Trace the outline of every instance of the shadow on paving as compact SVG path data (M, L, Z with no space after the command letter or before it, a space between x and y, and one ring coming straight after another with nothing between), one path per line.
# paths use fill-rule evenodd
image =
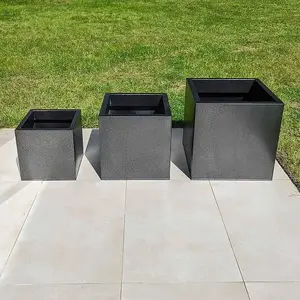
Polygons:
M88 143L86 148L85 155L88 160L100 178L100 162L99 145L100 147L99 140L99 130L97 129L92 129Z

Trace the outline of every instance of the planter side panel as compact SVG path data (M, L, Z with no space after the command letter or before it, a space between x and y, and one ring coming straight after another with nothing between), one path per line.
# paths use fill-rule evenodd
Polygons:
M78 173L83 156L83 142L82 129L81 116L80 114L76 120L75 130L74 128L73 133L74 144L75 156L75 164L76 168L75 173L76 171L76 178Z
M184 119L183 140L183 144L187 161L190 172L191 172L192 161L193 155L193 148L194 130L195 108L196 110L195 102L189 85L187 81L186 87L185 100Z
M100 116L99 122L100 144L100 166L102 179L170 179L170 174L171 133L171 117L161 116Z
M193 163L191 175L193 179L230 179L271 180L272 178L281 123L283 105L253 104L231 104L209 103L197 103L196 108L195 131L194 142Z
M19 130L15 131L18 154L18 158L21 177L22 180L76 180L75 167L74 147L73 138L73 132L70 130Z

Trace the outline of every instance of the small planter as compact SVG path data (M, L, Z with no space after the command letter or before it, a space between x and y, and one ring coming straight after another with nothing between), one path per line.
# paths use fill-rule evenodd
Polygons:
M105 94L99 116L100 152L100 175L102 179L170 179L171 132L171 114L169 106L168 99L166 94Z
M187 79L185 105L185 125L183 137L183 143L192 179L235 179L272 180L273 171L284 105L259 79Z
M26 116L16 129L15 132L21 178L23 180L75 180L77 176L83 153L82 129L81 124L81 110L30 110Z

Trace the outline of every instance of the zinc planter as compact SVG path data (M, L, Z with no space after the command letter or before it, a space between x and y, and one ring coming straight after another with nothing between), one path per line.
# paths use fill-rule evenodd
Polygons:
M105 94L99 116L100 154L100 178L109 180L118 179L170 179L171 132L171 115L167 94L124 94L110 93Z
M259 79L187 79L185 102L185 125L183 137L183 143L192 179L267 180L272 180L276 153L284 105Z
M16 140L20 172L22 180L75 180L77 175L83 154L82 125L81 124L81 110L30 110L15 131Z

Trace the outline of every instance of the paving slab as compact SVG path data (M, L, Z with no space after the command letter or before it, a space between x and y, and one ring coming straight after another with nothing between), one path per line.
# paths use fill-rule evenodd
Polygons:
M300 300L300 282L278 282L268 283L264 282L258 283L248 283L246 284L251 300Z
M77 283L108 283L121 282L123 235L125 195L126 181L107 182L43 182L41 191L38 195L8 262L1 277L1 283L8 284L54 284Z
M300 300L300 231L299 227L300 201L299 193L279 164L275 163L273 181L191 181L182 145L182 128L172 130L171 167L171 181L102 181L99 176L99 142L97 129L82 129L85 154L76 182L22 182L19 175L17 155L13 129L0 130L0 299L108 299L145 300L160 299L255 300ZM243 280L249 293L249 299Z
M42 183L38 182L4 182L0 181L0 276L4 268L6 262L21 231L23 225L40 187Z
M50 300L100 300L120 300L120 284L86 284L82 285L78 285L46 285L48 286L40 285L29 285L7 286L0 286L0 299L11 300L18 300L22 299L35 300L43 300L41 299Z
M1 146L0 147L0 155L1 159L0 170L0 181L20 181L20 175L19 171L16 146L15 139L12 139L7 142Z
M14 139L15 135L14 134L14 130L12 129L0 129L0 147L7 142L13 139Z
M143 283L141 284L123 284L122 291L122 300L197 300L201 299L210 300L247 300L249 299L243 283L209 283L179 284L147 284Z
M190 282L213 281L241 281L241 277L216 204L209 182L175 180L162 182L156 181L127 181L125 234L123 280L125 282Z
M212 186L232 244L245 281L295 281L300 280L300 257L299 253L300 245L300 229L299 225L300 207L300 194L292 183L288 180L278 180L270 182L211 182Z
M276 161L275 163L273 176L273 180L289 180L289 177L288 176L279 163Z

